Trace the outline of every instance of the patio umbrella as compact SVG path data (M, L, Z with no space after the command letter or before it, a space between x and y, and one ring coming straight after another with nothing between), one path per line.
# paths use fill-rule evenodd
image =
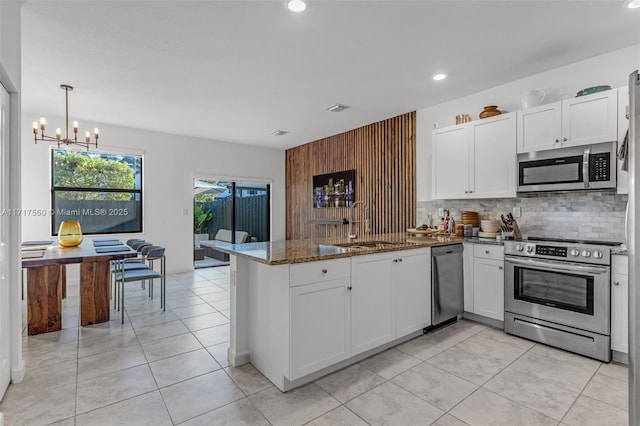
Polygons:
M194 181L194 195L206 192L208 193L219 194L224 192L228 190L228 188L220 185L196 179Z

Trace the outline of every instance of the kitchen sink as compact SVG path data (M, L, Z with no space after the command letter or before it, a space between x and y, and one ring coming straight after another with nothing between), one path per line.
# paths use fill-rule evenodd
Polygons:
M359 249L370 248L382 248L386 246L397 244L392 242L386 241L364 241L360 242L354 241L355 242L333 244L333 246L339 247Z

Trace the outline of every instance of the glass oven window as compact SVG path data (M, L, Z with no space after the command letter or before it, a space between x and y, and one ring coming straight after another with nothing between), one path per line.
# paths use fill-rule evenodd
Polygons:
M552 272L517 267L514 268L516 285L514 287L514 295L515 299L586 314L593 315L594 311L593 298L594 300L593 289L594 282L593 277L566 273Z

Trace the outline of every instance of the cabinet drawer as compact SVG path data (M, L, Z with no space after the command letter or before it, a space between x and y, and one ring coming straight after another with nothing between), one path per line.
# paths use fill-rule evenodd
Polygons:
M327 281L342 278L349 278L351 274L351 263L349 258L344 258L340 259L335 259L296 264L291 265L290 272L290 286L292 287L311 283Z
M612 255L611 258L612 265L611 272L613 274L619 274L628 275L628 256L624 255Z
M500 245L474 244L474 258L481 258L499 260L504 260L504 247Z

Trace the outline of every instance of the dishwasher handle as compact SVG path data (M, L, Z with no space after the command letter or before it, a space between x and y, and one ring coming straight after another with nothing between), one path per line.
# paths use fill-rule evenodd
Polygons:
M434 256L439 256L454 253L463 252L463 246L460 242L456 244L434 247L431 250L431 255Z

